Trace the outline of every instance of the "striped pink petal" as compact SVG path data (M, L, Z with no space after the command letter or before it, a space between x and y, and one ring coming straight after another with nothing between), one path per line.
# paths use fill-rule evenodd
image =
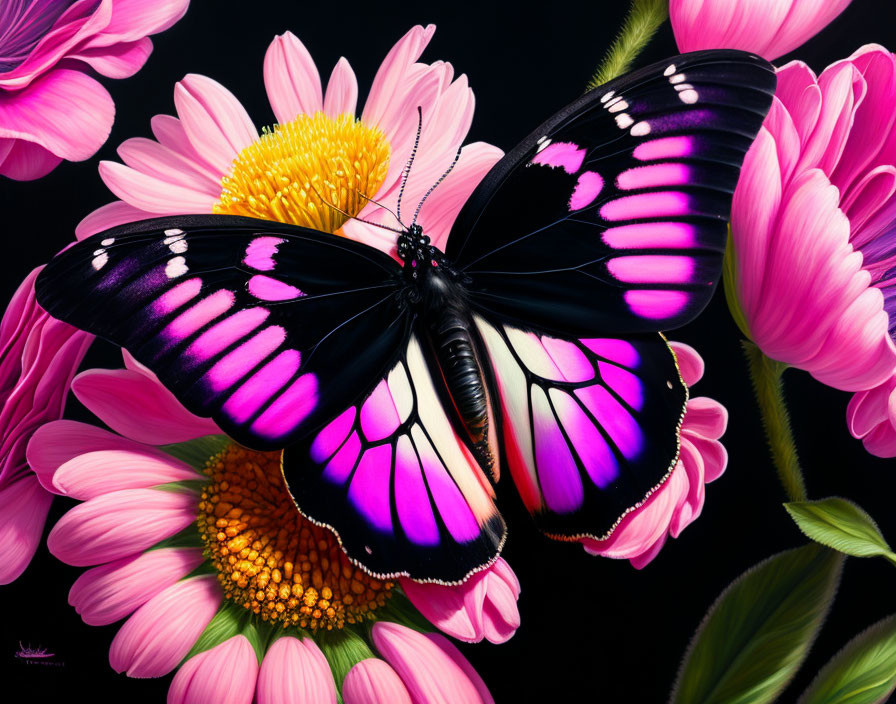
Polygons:
M43 489L35 477L26 475L8 485L0 490L0 584L8 584L18 578L29 564L39 544L48 512L52 501L52 495Z
M115 671L137 678L158 677L165 675L177 666L193 646L219 608L222 598L221 590L214 575L207 575L178 582L157 594L137 610L119 630L112 643L109 656L110 664Z
M164 589L174 584L203 562L202 550L193 548L164 548L146 552L87 570L74 583L69 593L68 601L81 616L85 623L96 626L109 624L124 618Z
M300 114L312 115L324 109L320 76L314 61L302 42L290 31L276 37L267 50L264 61L264 81L270 103L278 122L282 124L292 121Z
M95 565L130 556L147 549L180 531L195 521L197 496L190 492L147 489L128 489L98 496L75 507L66 513L53 528L47 540L50 551L63 562L79 566Z
M168 704L252 704L259 668L255 651L245 636L237 635L212 648L193 657L180 667L170 686L167 699Z
M355 114L358 96L358 86L357 79L349 63L345 58L341 57L335 66L328 81L323 107L323 111L332 118L344 114Z
M265 654L258 674L257 691L257 704L291 704L295 702L306 704L337 704L337 691L331 670L326 658L318 646L309 638L300 639L289 636L279 638L270 646Z
M392 667L382 660L375 658L368 658L357 663L345 677L342 687L342 694L345 704L382 704L387 702L391 704L412 704L411 696L401 679Z

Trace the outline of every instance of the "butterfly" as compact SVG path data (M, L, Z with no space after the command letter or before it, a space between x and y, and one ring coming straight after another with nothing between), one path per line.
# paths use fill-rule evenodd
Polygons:
M510 472L523 502L544 532L559 540L604 539L669 476L679 457L679 432L688 396L673 353L660 332L688 323L706 306L719 279L731 199L743 160L770 107L776 83L773 67L761 58L739 51L707 51L681 55L626 75L584 95L546 121L495 165L462 208L443 252L434 247L418 222L396 229L397 259L357 241L301 227L232 216L188 215L148 220L113 228L76 244L55 257L37 278L37 300L50 314L129 349L191 412L213 418L235 441L256 450L282 450L283 476L298 508L307 518L336 532L348 556L373 575L455 583L498 558L507 530L497 507L494 487L503 471Z

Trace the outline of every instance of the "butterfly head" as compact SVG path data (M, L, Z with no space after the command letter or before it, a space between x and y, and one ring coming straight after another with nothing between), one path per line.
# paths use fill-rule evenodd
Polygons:
M397 244L398 255L405 262L405 267L410 266L413 270L423 266L431 260L433 247L431 246L429 236L424 234L421 225L413 224L400 234Z

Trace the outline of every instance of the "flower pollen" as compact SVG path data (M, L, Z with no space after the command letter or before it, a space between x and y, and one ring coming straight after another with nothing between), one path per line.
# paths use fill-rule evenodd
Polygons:
M331 531L311 523L299 513L287 491L280 466L281 453L252 451L231 443L208 461L204 472L210 477L200 498L198 525L205 547L205 554L215 568L226 597L270 622L284 626L331 630L370 619L374 611L386 603L394 584L375 579L351 564Z
M384 183L389 165L390 148L383 132L347 114L334 118L319 112L311 116L302 114L289 123L276 125L272 130L264 130L260 138L240 152L234 162L231 174L222 178L222 193L212 212L273 220L335 233L350 216L355 217Z

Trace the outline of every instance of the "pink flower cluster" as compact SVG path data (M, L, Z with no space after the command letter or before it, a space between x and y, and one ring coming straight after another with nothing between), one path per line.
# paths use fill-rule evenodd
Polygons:
M152 50L152 43L148 36L166 30L179 20L187 10L189 0L5 0L0 6L0 174L19 180L31 180L46 175L63 160L82 161L92 156L106 140L111 130L115 110L111 95L90 73L95 72L110 78L125 78L134 74L143 66Z

